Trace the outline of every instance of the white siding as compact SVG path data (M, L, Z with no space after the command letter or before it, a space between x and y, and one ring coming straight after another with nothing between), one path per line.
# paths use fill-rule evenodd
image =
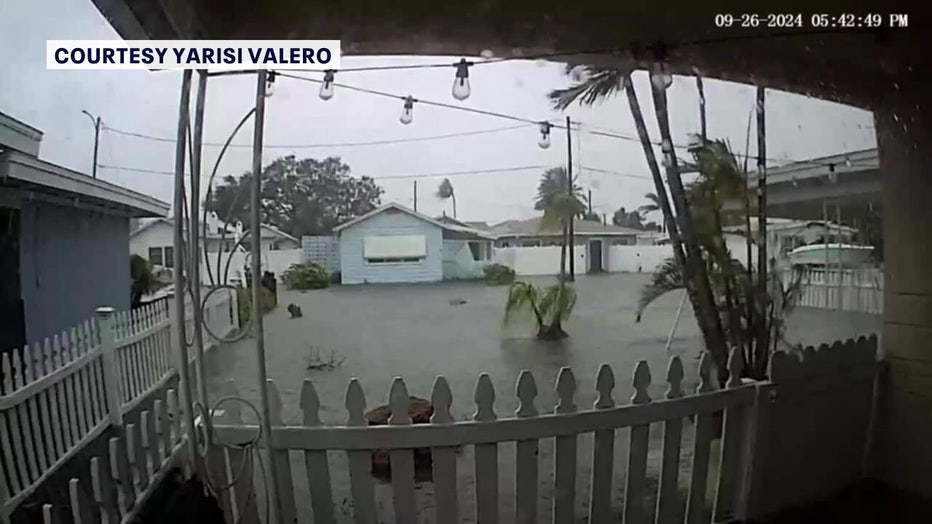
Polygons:
M442 228L403 212L388 210L375 215L340 232L340 252L342 284L427 282L440 281L443 275L442 254L443 247ZM379 264L368 264L363 257L364 238L372 235L424 235L426 239L427 256L417 263Z

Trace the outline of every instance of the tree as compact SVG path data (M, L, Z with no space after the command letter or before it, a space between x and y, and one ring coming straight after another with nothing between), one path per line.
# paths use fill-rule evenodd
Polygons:
M157 282L149 261L142 257L134 254L130 258L130 270L132 283L130 292L131 304L131 308L135 309L141 306L142 297L155 289Z
M513 320L516 314L523 310L532 312L537 328L537 338L543 340L558 340L568 337L567 333L562 328L562 322L568 319L576 303L577 297L575 290L562 281L543 289L534 286L526 282L516 281L510 286L504 314L504 323L507 324Z
M667 192L667 188L656 159L637 96L632 83L629 71L595 66L584 66L584 78L567 88L550 91L549 97L556 109L564 110L575 102L591 106L624 91L628 102L653 180L658 202L663 213L677 264L683 269L685 276L684 282L706 345L720 369L724 369L727 353L723 331L709 280L691 221L679 172L675 169L667 169L670 193L677 212L675 216ZM658 120L666 142L670 145L665 92L661 98L657 92L663 90L655 85L652 78L652 88ZM672 156L672 150L664 153Z
M778 276L770 274L763 290L742 264L733 258L724 242L723 225L727 216L723 209L726 201L732 201L747 191L742 173L734 156L723 141L705 141L690 150L699 169L699 178L689 186L689 197L695 221L697 238L706 256L704 261L716 302L722 305L720 314L726 339L730 347L740 348L743 352L745 366L744 375L757 379L765 378L767 363L772 352L785 342L783 336L785 319L798 301L800 290L800 275L795 275L789 283L783 283ZM642 291L637 313L638 321L648 304L671 290L684 288L685 276L681 266L671 258L654 272L650 283ZM758 337L761 331L768 333L768 338Z
M544 211L544 216L540 225L541 229L560 226L562 230L561 237L561 257L560 276L561 282L567 278L566 267L567 252L569 244L569 225L574 219L585 215L587 207L582 196L582 189L573 183L571 192L568 182L568 174L566 168L562 166L548 169L541 177L534 206L535 209Z
M642 222L642 215L637 211L632 211L628 212L625 207L621 207L613 214L612 223L617 226L638 229L644 229L644 226Z
M642 205L637 208L638 212L644 215L661 210L661 206L659 201L659 197L654 193L648 193L643 196L648 200L648 203Z
M308 158L299 160L292 156L285 156L275 160L263 169L260 217L263 222L274 226L294 236L330 234L333 227L347 220L364 214L376 208L384 191L372 178L364 176L356 178L350 176L350 168L337 157L328 157L322 160ZM208 211L216 211L223 221L241 221L246 224L250 223L250 212L249 208L252 174L248 172L239 177L225 176L221 184L212 191L206 205Z
M453 215L454 220L457 216L456 195L452 184L448 178L444 178L440 184L436 192L437 197L443 200L452 199Z

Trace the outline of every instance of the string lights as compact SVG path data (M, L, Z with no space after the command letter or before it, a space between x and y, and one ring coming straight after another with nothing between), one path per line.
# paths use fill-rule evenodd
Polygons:
M404 98L404 103L403 110L399 119L402 124L406 125L410 124L413 120L413 105L416 100L410 95Z
M319 97L323 100L330 100L334 94L334 86L335 70L330 69L325 71L324 78L319 91Z
M452 89L452 96L457 100L463 101L467 99L471 93L469 78L469 67L472 63L462 59L455 65L456 69L455 77Z
M551 133L552 123L543 120L540 124L540 130L541 136L538 142L539 147L542 149L548 149L551 144L550 131Z

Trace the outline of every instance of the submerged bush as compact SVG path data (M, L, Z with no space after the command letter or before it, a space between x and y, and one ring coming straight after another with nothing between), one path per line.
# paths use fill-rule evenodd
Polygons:
M510 267L506 265L495 263L483 267L484 277L487 284L492 285L508 285L515 281L516 275L515 271Z
M250 288L237 287L237 299L239 323L240 326L246 326L251 320L252 293ZM262 309L263 314L266 314L274 309L277 305L277 300L275 294L270 290L264 286L260 286L260 293Z
M332 276L329 270L319 264L313 263L306 263L304 264L294 264L285 271L283 275L284 281L289 289L294 289L301 290L326 288L330 286L332 282Z

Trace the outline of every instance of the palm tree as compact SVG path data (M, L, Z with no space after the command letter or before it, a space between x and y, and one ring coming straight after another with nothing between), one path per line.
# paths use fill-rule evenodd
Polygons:
M505 324L510 323L518 312L525 310L532 312L537 328L537 338L543 340L558 340L568 337L567 333L562 328L562 324L570 315L576 303L577 297L575 290L561 282L542 289L536 287L526 282L516 281L510 287L503 320Z
M654 183L657 200L662 211L674 253L674 259L686 276L684 282L706 345L720 369L724 369L727 352L724 335L700 248L692 227L680 174L673 164L667 171L667 178L670 184L670 193L677 212L675 216L667 194L667 189L660 171L629 71L595 66L584 66L584 79L567 88L550 91L549 97L556 109L564 110L576 101L584 105L594 105L624 90ZM664 140L670 143L665 92L662 97L658 96L658 87L652 82L656 111Z
M744 353L745 375L757 379L764 378L770 354L783 342L784 321L798 300L800 289L800 275L784 285L776 275L769 276L763 289L759 286L741 263L734 258L725 245L722 230L724 219L727 215L723 210L725 202L739 200L747 190L741 169L725 141L704 141L690 150L699 170L699 178L688 188L697 239L705 256L703 265L710 278L710 287L717 303L724 305L721 317L724 336L730 346L740 348ZM672 258L655 271L650 282L642 291L637 313L638 321L650 303L671 290L683 288L687 277ZM765 338L760 337L761 331L769 335Z
M570 250L569 256L573 256L572 247L569 243L569 224L577 217L583 217L588 210L580 187L573 184L571 193L568 181L568 172L564 166L549 169L543 173L539 184L534 206L535 209L544 211L544 216L540 224L541 230L558 226L562 227L561 242L561 254L560 277L561 282L567 279L566 265L567 257L567 251Z
M654 193L648 193L643 196L649 202L641 205L637 208L638 212L644 215L661 210L661 206L659 202L659 197Z
M444 178L438 187L435 195L442 200L451 199L453 208L453 218L455 219L457 216L456 198L454 189L452 184L448 178Z

